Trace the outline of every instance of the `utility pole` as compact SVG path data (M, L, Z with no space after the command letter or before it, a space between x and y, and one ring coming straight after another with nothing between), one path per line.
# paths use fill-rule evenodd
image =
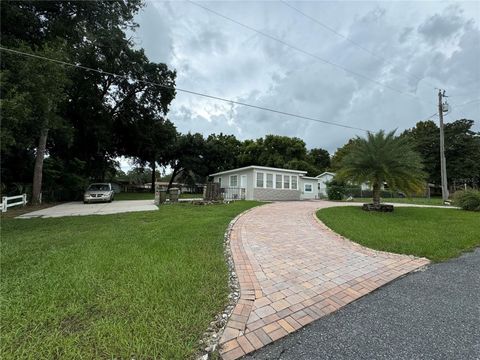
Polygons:
M442 198L443 202L448 201L449 194L448 189L447 177L446 166L445 151L444 140L444 132L443 113L447 110L446 105L444 108L443 99L446 95L444 90L439 89L438 94L438 111L440 122L440 154L441 176L442 194Z

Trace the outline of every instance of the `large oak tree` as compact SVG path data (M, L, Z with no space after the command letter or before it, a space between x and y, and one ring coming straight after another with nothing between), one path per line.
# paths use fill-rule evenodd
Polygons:
M64 45L63 58L69 62L104 71L98 72L77 68L66 69L50 62L49 67L58 67L38 72L37 83L43 83L46 90L44 96L56 101L38 100L50 115L54 113L62 120L63 125L49 131L48 141L42 132L29 131L31 125L25 113L40 113L29 105L21 115L17 106L2 114L2 138L7 140L2 148L2 173L8 175L1 180L8 184L27 180L11 170L15 163L32 164L32 157L42 152L43 143L49 155L48 162L58 169L57 174L75 171L75 164L82 164L79 173L71 179L84 179L72 186L80 189L87 180L103 180L115 165L115 157L122 155L136 158L155 167L155 157L159 157L173 139L172 132L176 132L173 126L166 118L170 103L175 97L175 73L164 64L159 64L149 61L142 49L138 49L125 35L126 29L135 30L133 18L142 5L140 0L112 1L1 1L1 29L3 46L28 52L43 52L60 42ZM14 89L15 79L4 75L15 70L24 60L18 55L2 56L1 67L4 89L1 98L13 98L17 95L7 89ZM62 87L63 81L58 81L56 90L46 85L62 72L66 70L68 86ZM61 175L47 182L56 188L63 187L63 179ZM22 133L36 134L19 139ZM59 58L54 53L46 57Z

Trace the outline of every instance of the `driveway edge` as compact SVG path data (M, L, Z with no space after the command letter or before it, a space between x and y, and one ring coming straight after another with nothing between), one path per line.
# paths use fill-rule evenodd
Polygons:
M231 248L231 238L233 229L236 223L245 215L254 209L267 204L262 204L246 210L239 214L233 219L230 221L224 234L224 255L228 268L228 272L229 276L228 280L228 284L230 292L228 296L228 303L222 311L217 314L205 333L200 343L204 348L202 352L204 354L197 357L200 360L208 359L211 354L216 352L221 339L224 333L229 320L232 316L233 312L241 297L240 293L241 289L235 266L235 264Z

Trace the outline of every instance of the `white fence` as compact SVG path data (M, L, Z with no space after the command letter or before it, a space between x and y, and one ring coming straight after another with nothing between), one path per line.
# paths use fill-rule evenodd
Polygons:
M9 207L11 207L19 205L25 206L27 202L27 197L26 193L21 195L9 197L2 197L2 203L0 204L1 212L6 212ZM10 200L20 200L12 203L9 203Z

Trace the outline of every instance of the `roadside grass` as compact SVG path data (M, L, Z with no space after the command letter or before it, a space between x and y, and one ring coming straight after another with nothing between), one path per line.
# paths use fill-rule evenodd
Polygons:
M223 253L223 237L228 223L238 214L260 203L243 201L222 205L200 206L181 204L161 207L158 211L98 216L89 216L26 220L3 218L1 222L1 345L1 359L158 359L185 359L193 356L199 347L198 341L214 316L226 304L228 292L228 272Z
M154 198L154 194L152 193L129 193L124 192L116 194L115 195L115 200L153 200ZM182 199L187 198L202 198L204 194L189 194L183 193L178 196Z
M442 261L458 256L463 252L480 245L480 215L476 213L453 209L398 207L391 213L367 212L356 206L341 206L323 209L317 212L318 218L334 231L357 243L373 249L396 253L414 255L427 258L435 262Z
M444 206L442 198L433 197L431 198L381 198L382 202L387 203L401 203L410 204L425 205L429 205ZM354 198L353 202L368 203L372 203L372 198Z

